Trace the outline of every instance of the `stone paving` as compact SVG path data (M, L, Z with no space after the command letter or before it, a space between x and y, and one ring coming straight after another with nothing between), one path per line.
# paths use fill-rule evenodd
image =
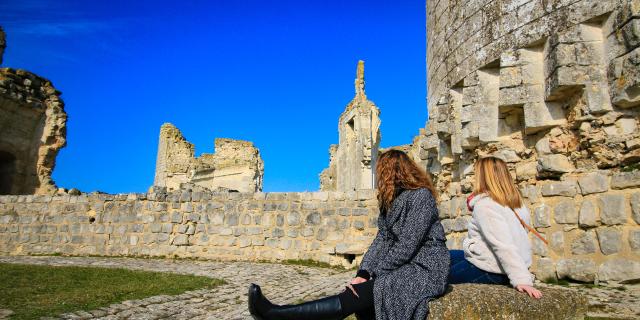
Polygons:
M246 306L246 293L248 285L253 282L261 285L266 295L275 303L294 303L336 293L342 290L346 282L353 276L354 272L322 268L266 263L200 261L121 258L26 256L0 256L0 263L17 263L62 266L89 266L190 274L222 279L228 283L209 290L196 290L173 296L162 295L134 301L126 301L96 310L84 311L61 315L58 319L244 319L251 319ZM569 288L584 293L589 297L590 309L589 316L601 319L640 319L640 285L629 285L613 287L592 287L571 284ZM11 310L0 310L0 319L6 317Z

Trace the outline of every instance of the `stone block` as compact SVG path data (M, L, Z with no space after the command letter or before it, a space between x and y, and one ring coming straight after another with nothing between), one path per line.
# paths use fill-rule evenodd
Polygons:
M629 233L629 244L630 248L634 251L636 251L640 250L640 230L630 230Z
M516 179L519 181L524 181L535 178L537 174L537 163L535 162L518 162L520 163L516 163L515 167L516 175Z
M596 232L597 232L598 239L602 253L608 255L616 253L620 251L622 246L622 233L619 229L612 227L607 228L598 228Z
M189 240L187 235L183 234L179 234L175 236L172 241L171 244L177 246L185 246L189 245Z
M451 290L441 297L429 302L430 311L428 320L442 320L465 319L471 320L480 319L532 319L541 318L540 314L544 313L546 317L556 319L584 319L587 312L588 306L586 297L571 291L555 288L541 288L543 299L532 299L525 294L521 294L512 288L505 286L478 284L458 284L451 286Z
M571 247L571 253L574 255L578 255L591 254L596 252L596 239L594 231L588 231L584 232L580 235L572 242Z
M551 248L555 251L559 253L565 252L564 251L564 233L561 231L556 231L551 234L550 245Z
M548 205L544 204L541 204L534 209L533 223L534 227L539 228L543 228L550 227L550 221L551 209Z
M578 183L582 194L585 195L597 193L605 192L609 190L609 180L607 176L598 172L594 172L586 175L578 179Z
M310 213L306 216L305 221L307 225L319 225L321 221L321 216L319 212L315 211Z
M552 281L557 279L556 269L555 262L550 258L539 258L537 260L536 267L534 273L537 280L544 281Z
M300 214L297 212L288 212L286 220L288 225L292 226L296 226L299 225L300 221Z
M598 272L598 279L601 281L622 281L636 279L640 278L640 262L628 259L620 258L614 258L607 261L600 265Z
M627 222L627 215L624 195L618 194L607 194L600 196L599 200L600 208L600 218L603 224L610 225L623 224Z
M546 244L536 237L535 237L531 239L532 247L532 253L537 256L544 257L548 256L548 252Z
M556 182L548 183L542 186L541 190L542 196L558 196L573 197L577 194L576 185L575 181L563 181L561 182Z
M558 278L562 279L565 278L583 282L593 282L595 279L597 268L595 262L591 260L587 259L560 259L556 265L557 269Z
M593 227L597 226L597 209L595 204L590 200L584 200L580 209L579 216L579 225L584 228Z
M640 224L640 192L636 192L630 195L630 201L632 212L633 220L638 224Z
M554 216L556 223L563 224L578 224L578 213L575 207L575 202L572 200L562 200L555 205L554 210Z
M640 170L637 170L629 172L620 172L616 173L612 176L611 185L611 189L623 189L627 188L640 187Z
M566 156L558 154L553 154L549 155L544 155L539 158L537 167L538 171L541 175L561 175L561 174L573 172L575 169L574 165L572 164Z

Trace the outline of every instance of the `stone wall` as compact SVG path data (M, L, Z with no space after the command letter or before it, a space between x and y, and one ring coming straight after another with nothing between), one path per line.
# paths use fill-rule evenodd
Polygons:
M473 164L477 158L491 155L505 159L532 212L534 225L550 242L549 248L533 237L534 257L533 271L541 278L570 278L582 281L614 281L640 278L638 195L640 191L640 131L638 127L640 95L638 55L640 51L640 2L636 0L572 1L509 0L447 1L428 0L427 4L429 121L414 142L412 155L433 174L442 196L440 207L450 246L459 248L469 219L464 200L472 190Z
M340 191L344 192L365 189L373 189L375 185L375 168L381 136L379 127L381 122L379 117L380 111L373 102L367 99L365 92L364 61L359 60L355 82L355 97L347 106L344 112L340 115L338 124L339 138L339 144L331 146L329 150L330 156L329 167L320 174L320 190L325 191Z
M178 128L169 123L164 123L160 131L156 167L154 186L166 187L170 190L180 189L181 184L194 184L211 190L224 189L242 192L254 192L262 190L264 165L258 149L250 142L246 141L222 138L215 138L215 153L203 153L199 157L195 157L194 145L187 141Z
M359 260L376 233L377 203L372 190L346 193L332 192L298 193L215 193L203 191L178 190L170 193L124 194L117 195L95 194L48 196L0 196L0 252L12 254L47 254L56 253L80 255L121 255L185 257L238 260L264 260L311 259L337 265L352 266Z

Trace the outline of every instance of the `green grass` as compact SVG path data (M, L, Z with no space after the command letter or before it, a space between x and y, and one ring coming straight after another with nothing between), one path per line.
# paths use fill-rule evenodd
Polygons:
M60 267L14 264L0 264L0 308L11 309L14 313L11 319L35 319L45 316L54 316L62 313L83 310L88 311L127 300L134 300L159 295L176 295L186 291L213 287L225 283L221 280L198 276L108 268L78 267Z

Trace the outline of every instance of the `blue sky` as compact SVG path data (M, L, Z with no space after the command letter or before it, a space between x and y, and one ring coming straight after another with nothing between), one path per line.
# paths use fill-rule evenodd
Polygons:
M383 147L410 143L426 119L425 14L424 1L198 1L63 1L5 0L0 2L0 24L8 35L3 67L22 68L49 79L62 94L68 116L67 145L59 154L53 176L59 187L76 187L83 191L126 192L145 192L153 182L159 129L163 122L173 122L196 147L196 155L213 152L214 137L225 137L253 141L260 150L265 164L264 191L311 191L319 188L318 173L328 165L328 147L338 140L337 119L354 94L353 86L357 60L365 60L366 94L381 110Z

